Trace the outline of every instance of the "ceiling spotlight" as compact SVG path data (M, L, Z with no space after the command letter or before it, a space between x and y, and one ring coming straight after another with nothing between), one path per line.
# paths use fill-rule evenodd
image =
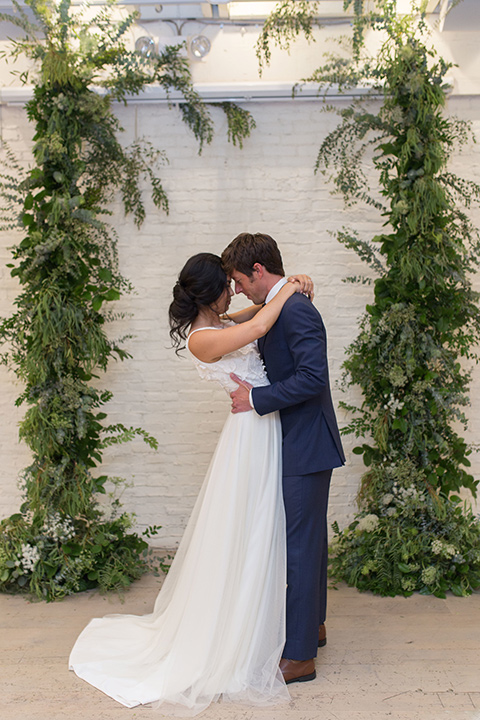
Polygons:
M202 35L195 35L191 40L189 44L190 51L194 58L201 59L205 57L209 52L211 48L211 44L208 38Z
M146 58L150 57L154 54L155 50L155 43L153 39L146 36L142 36L137 39L135 43L135 51L142 56Z

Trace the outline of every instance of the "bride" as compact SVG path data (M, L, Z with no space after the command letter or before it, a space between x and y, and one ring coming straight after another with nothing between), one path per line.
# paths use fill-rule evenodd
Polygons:
M286 573L284 513L281 486L281 429L277 412L261 417L254 412L228 415L187 528L151 614L140 616L115 614L92 620L79 636L69 658L69 667L80 677L127 707L149 704L169 715L195 715L217 700L264 705L290 700L279 666L285 638L284 619ZM229 373L258 386L269 384L255 343L276 321L286 300L295 292L311 290L311 281L306 276L295 276L266 307L253 306L227 317L232 291L218 256L204 252L188 259L173 290L174 298L169 310L172 341L177 350L184 341L202 379L218 382L228 393L237 388Z

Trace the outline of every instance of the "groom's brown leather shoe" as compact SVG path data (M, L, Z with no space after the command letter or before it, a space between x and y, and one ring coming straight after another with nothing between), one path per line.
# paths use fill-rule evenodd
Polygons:
M323 647L325 646L327 642L326 637L326 631L325 624L323 624L319 626L319 628L318 647Z
M297 682L303 682L312 680L316 678L314 659L310 659L305 661L290 660L285 658L281 658L279 666L286 684Z

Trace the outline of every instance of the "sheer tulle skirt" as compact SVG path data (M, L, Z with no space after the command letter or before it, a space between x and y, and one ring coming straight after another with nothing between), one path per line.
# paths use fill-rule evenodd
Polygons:
M281 488L281 430L277 413L260 418L254 411L228 417L191 517L171 568L156 601L153 613L145 616L110 615L92 620L79 637L70 655L70 667L77 675L127 707L151 703L166 713L174 715L196 715L217 699L256 705L266 705L288 700L289 696L278 667L285 639L284 618L286 572L285 525Z

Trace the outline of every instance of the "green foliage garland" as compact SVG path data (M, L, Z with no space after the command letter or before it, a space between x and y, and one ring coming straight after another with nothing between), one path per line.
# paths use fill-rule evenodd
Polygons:
M33 99L26 106L29 120L35 124L34 167L25 174L7 149L10 170L2 174L1 190L4 200L3 229L21 227L25 236L13 250L12 276L17 277L22 289L15 302L16 312L0 324L0 339L8 344L2 360L11 367L25 388L16 403L28 406L19 433L33 453L33 461L23 474L24 500L20 511L0 523L0 591L32 593L48 601L95 586L108 590L124 587L145 571L150 556L146 541L131 531L132 517L119 511L119 503L114 501L109 515L98 506L98 495L106 492L107 476L93 473L101 463L104 447L140 436L154 449L158 442L142 429L108 424L102 408L113 395L93 384L112 358L125 359L130 355L106 335L105 324L114 315L104 308L132 288L119 271L115 233L101 217L109 214L105 205L119 192L126 210L140 226L145 216L139 181L145 176L151 183L154 205L168 212L168 200L160 180L152 169L161 154L144 142L125 149L116 138L121 129L110 105L142 90L146 83L159 82L167 91L180 90L184 97L182 115L201 145L212 139L213 127L207 108L193 89L188 65L179 48L169 47L159 55L147 59L126 49L122 38L135 19L134 14L119 22L112 20L113 1L91 18L84 17L85 8L72 13L71 0L45 2L27 0L36 20L35 26L17 3L18 16L0 16L25 30L25 38L14 42L12 56L24 54L40 68ZM254 125L246 112L230 106L226 108L232 139L240 144Z
M341 403L354 417L345 430L364 440L354 451L362 456L367 469L362 478L358 499L360 511L344 531L336 525L331 564L332 575L360 588L386 595L410 594L415 590L444 597L447 590L464 596L480 585L480 526L472 512L461 504L457 491L467 487L475 497L478 483L468 471L470 449L455 427L458 422L467 426L463 408L467 405L470 374L464 361L479 360L474 348L480 340L479 294L472 289L470 278L480 262L480 239L465 210L480 198L480 186L448 173L447 162L452 152L470 137L467 124L444 115L446 63L426 44L427 29L421 11L402 18L397 15L394 0L383 0L376 15L364 16L358 5L351 59L331 60L309 77L325 85L334 81L344 86L367 80L376 96L384 98L380 106L359 100L339 112L341 123L322 143L315 168L328 174L349 205L362 200L381 213L385 230L368 242L346 228L337 237L371 267L372 274L349 281L373 282L374 298L361 322L358 338L349 346L344 364L344 389L357 384L364 394L361 406ZM362 33L368 25L384 32L386 38L376 58L363 59ZM379 181L379 194L371 193L362 164L367 151Z

